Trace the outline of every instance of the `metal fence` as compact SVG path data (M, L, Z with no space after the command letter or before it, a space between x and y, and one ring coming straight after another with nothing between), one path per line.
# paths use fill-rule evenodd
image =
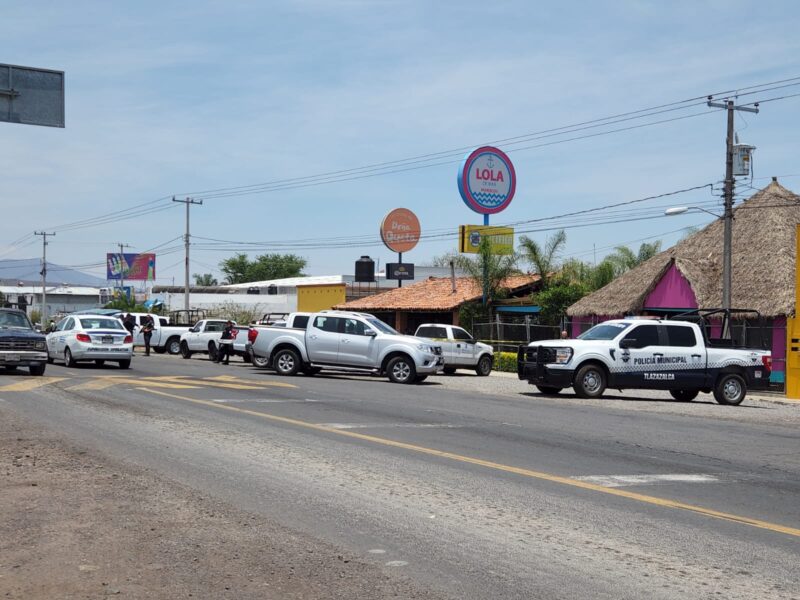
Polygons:
M472 334L477 339L493 346L495 351L516 352L519 345L526 344L532 341L558 339L560 335L560 327L534 324L529 322L511 323L496 321L492 322L474 323L472 327Z

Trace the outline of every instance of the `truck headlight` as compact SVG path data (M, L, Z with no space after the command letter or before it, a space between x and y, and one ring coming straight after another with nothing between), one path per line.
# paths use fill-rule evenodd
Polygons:
M555 364L565 364L569 362L573 354L572 348L566 347L561 348L556 348Z
M45 350L46 348L46 343L43 341L36 341L34 347L37 350Z
M423 344L418 344L417 347L418 350L431 354L435 354L434 347L429 345Z

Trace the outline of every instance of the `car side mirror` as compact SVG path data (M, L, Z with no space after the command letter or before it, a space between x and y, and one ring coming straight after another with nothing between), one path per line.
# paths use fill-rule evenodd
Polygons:
M377 334L374 330L370 329L366 330L365 330L364 334L367 336L372 337L376 337L377 335Z
M637 348L637 340L634 338L626 338L621 340L618 346L622 349Z

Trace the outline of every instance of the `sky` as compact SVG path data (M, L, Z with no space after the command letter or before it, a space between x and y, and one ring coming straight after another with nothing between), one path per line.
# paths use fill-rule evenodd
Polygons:
M455 181L459 164L469 149L491 142L509 154L517 174L516 196L506 210L491 217L491 225L516 224L517 233L544 243L552 228L565 227L568 241L562 256L598 261L616 246L659 240L668 248L692 226L703 226L715 218L699 211L664 218L665 207L696 205L720 213L719 185L568 218L558 216L720 182L724 177L725 113L708 109L701 100L708 94L740 90L739 104L800 94L800 79L769 86L763 84L800 77L800 5L791 1L620 2L441 1L322 0L150 2L32 1L5 4L0 21L0 63L63 70L66 83L66 128L0 123L0 259L40 257L41 241L33 231L56 231L48 247L48 260L104 277L104 254L129 243L128 253L156 249L158 284L182 283L185 208L171 197L203 199L191 209L192 272L220 275L219 262L234 253L294 252L308 260L306 274L352 274L355 260L367 254L382 265L398 257L380 243L379 224L391 209L407 207L419 217L424 238L403 260L420 265L456 248L458 225L483 223L461 200ZM737 188L739 201L777 176L785 187L800 193L800 96L762 103L760 114L736 114L739 141L755 145L753 182L742 177ZM113 213L103 224L78 228L65 226ZM613 123L597 120L625 113ZM667 105L650 113L627 113ZM581 128L551 130L582 123Z

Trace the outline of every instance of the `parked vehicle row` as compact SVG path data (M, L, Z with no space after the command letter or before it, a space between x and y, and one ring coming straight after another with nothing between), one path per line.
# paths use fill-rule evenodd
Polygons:
M394 383L420 383L430 375L442 371L445 365L441 346L424 339L400 334L388 325L370 314L341 311L323 311L307 315L289 314L286 326L255 326L250 329L249 337L252 355L265 359L267 365L281 375L291 376L301 372L307 375L312 375L324 369L349 372L363 372L385 375ZM298 326L305 320L305 327Z

